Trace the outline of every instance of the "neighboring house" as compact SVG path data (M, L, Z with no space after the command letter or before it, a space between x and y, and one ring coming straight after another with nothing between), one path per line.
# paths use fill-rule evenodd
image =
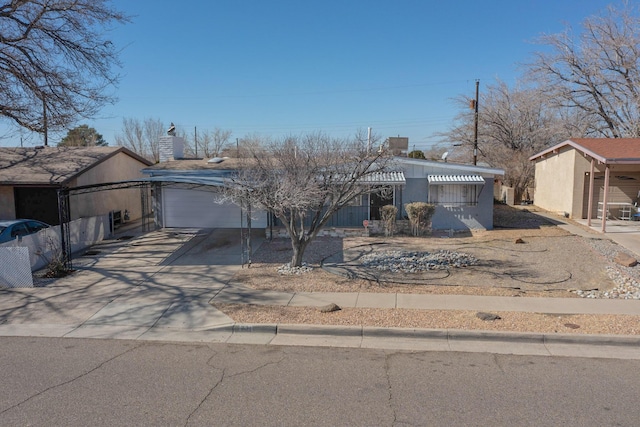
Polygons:
M397 157L398 171L367 176L366 185L391 187L390 191L379 194L375 193L362 195L332 216L326 227L362 227L363 221L380 219L380 208L385 205L392 204L398 207L398 219L405 218L404 204L412 202L428 202L437 205L432 224L434 229L493 229L493 185L495 177L503 175L504 170L484 167ZM230 203L221 204L216 201L216 187L223 185L225 179L237 169L239 162L235 159L182 159L182 140L177 137L167 136L160 139L161 158L159 163L144 170L154 184L154 209L156 224L161 227L178 227L237 228L241 227L242 216L239 207ZM254 228L278 225L277 220L269 218L266 212L254 211L252 224Z
M152 163L123 147L30 147L28 148L0 148L0 219L30 218L40 220L53 225L59 225L58 190L65 188L73 189L80 187L139 179L143 177L141 170ZM127 212L130 219L140 218L142 210L140 190L136 188L120 188L107 191L89 192L81 194L72 193L69 200L70 220L108 214L113 211Z
M607 218L601 214L606 204L609 217L629 219L636 211L634 206L638 201L640 194L640 138L621 138L617 139L599 138L576 138L562 142L531 157L530 160L535 162L535 180L534 203L541 208L573 218L584 219Z

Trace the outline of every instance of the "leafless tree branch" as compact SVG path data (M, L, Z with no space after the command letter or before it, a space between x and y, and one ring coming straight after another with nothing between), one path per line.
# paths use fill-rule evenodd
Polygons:
M96 114L103 105L115 99L107 93L108 87L117 84L119 76L113 72L113 68L119 66L118 51L106 35L112 25L126 23L130 18L110 7L108 0L0 0L0 115L15 125L36 132L43 132L45 127L51 130L60 130L80 118L89 118ZM46 107L46 126L43 112Z
M293 249L292 266L300 266L305 248L317 235L333 214L355 198L365 193L381 191L381 187L372 187L366 180L377 173L391 170L393 164L391 155L385 150L369 150L366 141L336 139L320 133L313 133L300 136L291 136L279 141L243 141L244 164L241 169L225 186L226 196L237 203L262 208L276 216L288 231Z

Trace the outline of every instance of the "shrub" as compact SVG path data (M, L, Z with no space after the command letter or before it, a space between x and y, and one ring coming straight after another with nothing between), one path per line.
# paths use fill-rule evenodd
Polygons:
M67 276L70 272L65 264L62 251L57 243L53 241L50 237L47 242L48 251L39 255L47 262L45 277L52 278L58 278Z
M435 205L430 204L423 202L413 202L405 205L405 209L407 213L410 222L412 235L417 236L423 235L431 226L431 219L435 211Z
M381 208L380 213L385 235L388 237L393 236L396 226L396 216L398 210L396 206L390 205L386 205Z

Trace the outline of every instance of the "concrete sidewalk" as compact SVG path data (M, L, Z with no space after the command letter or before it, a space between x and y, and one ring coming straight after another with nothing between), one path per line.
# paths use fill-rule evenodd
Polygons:
M640 315L640 301L631 300L565 298L482 296L464 295L445 295L394 293L341 293L303 292L293 293L266 291L260 291L252 289L229 286L221 290L211 302L223 303L290 306L294 307L320 307L333 302L343 308L384 308L438 310L510 311L552 314L605 314Z
M209 302L262 304L288 306L321 306L332 302L344 307L393 308L496 311L519 311L543 313L620 314L640 315L640 301L567 298L488 297L484 296L356 293L296 293L259 291L230 284L231 277L242 267L239 237L228 230L159 230L122 242L107 242L94 248L100 254L75 260L77 272L70 276L50 282L45 287L26 289L0 289L0 336L32 336L242 343L285 345L319 345L448 351L475 351L500 353L629 358L640 359L640 336L574 335L390 328L342 327L307 325L235 324L233 320L212 306ZM259 247L260 240L256 238L254 248Z
M591 220L591 226L587 225L588 221L584 219L573 220L569 221L559 216L548 212L536 211L535 214L542 216L548 219L559 227L566 230L571 233L585 238L596 239L608 239L613 241L628 250L634 253L640 258L640 221L607 220L605 234L601 230L601 220Z

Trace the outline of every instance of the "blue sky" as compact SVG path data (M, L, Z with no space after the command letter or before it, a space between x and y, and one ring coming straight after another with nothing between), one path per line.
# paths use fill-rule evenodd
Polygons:
M182 2L159 0L114 0L114 6L133 17L130 24L116 28L109 36L122 50L121 84L115 92L120 101L103 109L100 117L86 123L96 128L112 146L124 118L157 118L192 134L195 127L200 132L218 127L231 130L234 138L252 134L279 136L320 130L335 136L347 136L370 126L379 136L409 136L410 148L424 149L438 140L432 134L447 130L457 112L451 100L462 93L473 97L476 79L480 79L480 89L500 78L511 85L519 73L518 64L528 61L532 51L541 48L531 43L540 33L561 31L567 23L577 28L585 17L601 12L611 2L594 0L535 0L363 1L335 0L312 1L186 0ZM19 137L2 140L2 145L19 145ZM32 145L40 143L37 137L28 141Z

